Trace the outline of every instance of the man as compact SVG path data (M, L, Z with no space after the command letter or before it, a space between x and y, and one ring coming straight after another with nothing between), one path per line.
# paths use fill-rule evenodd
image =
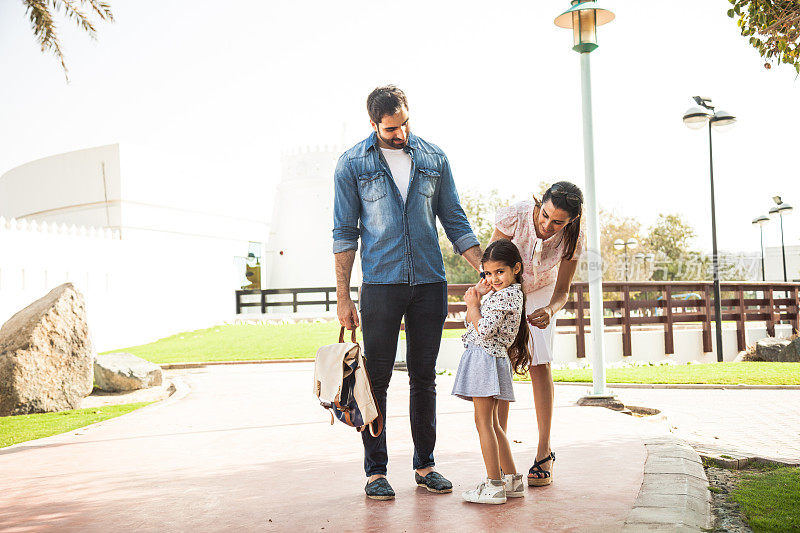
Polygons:
M447 286L436 226L437 216L455 249L477 270L480 264L481 249L461 207L447 158L441 149L410 133L407 99L400 89L392 85L376 88L366 100L373 134L341 155L335 173L333 251L335 255L337 283L337 312L340 323L349 330L359 327L359 317L349 291L352 266L360 235L363 282L360 298L361 323L368 372L379 408L384 416L384 431L375 439L366 430L362 435L365 452L366 492L371 499L391 500L395 494L387 479L386 398L395 358L401 320L405 318L407 365L410 383L410 419L414 450L413 465L417 484L437 493L452 492L452 484L434 469L434 449L436 437L436 413L435 366L447 311Z

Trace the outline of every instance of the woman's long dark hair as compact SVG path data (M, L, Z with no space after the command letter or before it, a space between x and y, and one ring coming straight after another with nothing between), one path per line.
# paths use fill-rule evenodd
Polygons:
M525 306L525 295L523 291L522 310L518 332L512 344L508 349L508 354L512 369L516 374L523 375L527 372L531 361L531 356L528 349L529 330L526 323ZM513 269L516 264L520 264L520 271L514 276L517 283L522 284L523 265L521 255L517 247L508 239L499 239L488 245L481 259L481 265L488 261L494 261L499 262Z
M549 200L557 208L566 211L572 220L564 227L563 238L567 241L562 259L567 260L572 260L580 235L580 229L582 213L583 199L583 195L581 189L571 182L561 181L551 185L544 194L541 201L540 206Z

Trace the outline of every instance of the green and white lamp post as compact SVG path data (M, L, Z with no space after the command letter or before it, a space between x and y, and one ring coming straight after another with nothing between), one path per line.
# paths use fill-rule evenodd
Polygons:
M604 361L604 322L603 316L602 261L600 251L600 236L594 170L590 53L597 48L596 28L613 20L615 16L611 11L601 8L595 0L572 0L570 8L556 18L554 22L556 26L573 30L574 38L573 50L580 54L584 145L585 189L589 260L588 264L590 307L590 318L593 352L593 388L590 397L601 398L611 396L606 390L606 375Z

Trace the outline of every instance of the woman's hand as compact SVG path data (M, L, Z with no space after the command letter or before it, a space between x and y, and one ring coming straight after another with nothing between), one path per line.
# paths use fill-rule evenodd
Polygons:
M550 323L553 314L552 310L549 306L545 306L545 307L537 309L534 312L527 316L527 320L530 325L542 329L546 328Z
M484 296L490 292L493 288L485 279L481 279L475 286L475 289L480 296Z
M468 307L480 307L480 301L481 297L479 293L477 292L476 287L471 287L465 292L464 300Z

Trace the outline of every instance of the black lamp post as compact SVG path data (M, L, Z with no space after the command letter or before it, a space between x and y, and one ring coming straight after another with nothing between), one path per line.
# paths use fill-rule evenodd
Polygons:
M715 305L716 342L717 362L723 362L721 302L719 272L719 261L717 245L713 164L712 136L711 132L712 126L720 131L724 131L732 127L737 119L730 113L720 110L716 112L710 98L696 96L692 97L698 105L691 108L684 113L683 120L687 127L691 129L701 129L708 123L710 175L712 238L712 252L713 282Z
M788 214L793 210L792 206L782 201L780 196L775 196L773 199L777 205L769 210L769 213L772 217L777 215L780 219L781 237L781 244L783 267L784 282L788 281L785 250L783 224L782 218L784 214Z
M752 223L758 226L760 232L761 254L761 263L762 281L765 281L765 261L764 257L763 234L763 227L769 220L768 216L761 215L753 220Z

